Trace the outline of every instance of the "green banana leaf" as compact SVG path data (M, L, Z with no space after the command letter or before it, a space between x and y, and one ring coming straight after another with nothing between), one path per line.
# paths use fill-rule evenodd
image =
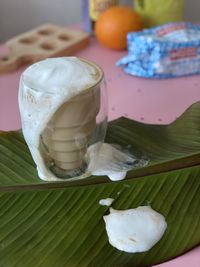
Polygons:
M106 139L107 142L120 144L124 146L131 146L131 150L136 156L146 158L150 161L147 166L130 171L125 180L118 182L111 182L105 177L90 177L86 179L70 182L55 182L50 183L39 180L32 159L22 136L21 132L0 132L0 266L5 267L93 267L139 267L150 266L173 258L191 249L200 243L200 141L200 103L196 103L186 111L183 115L170 125L149 125L122 118L110 123ZM129 253L121 252L110 245L107 238L103 217L108 211L108 207L99 206L99 200L108 197L114 198L113 209L128 209L143 205L148 205L165 216L168 226L163 238L149 251L144 253Z

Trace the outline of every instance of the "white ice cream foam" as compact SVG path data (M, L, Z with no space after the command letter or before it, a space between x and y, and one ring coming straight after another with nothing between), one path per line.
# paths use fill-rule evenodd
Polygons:
M119 250L124 251L129 253L144 252L150 250L162 237L167 227L167 224L163 215L159 213L154 210L149 206L139 206L138 208L125 210L115 210L112 208L110 208L110 214L103 217L106 225L106 229L109 241L111 245Z
M19 106L21 117L23 134L37 167L39 177L44 180L52 181L59 180L48 168L45 163L46 163L47 159L40 143L40 136L51 118L58 108L64 103L73 97L93 86L101 81L103 73L97 65L75 57L65 57L61 58L50 58L36 63L26 69L23 73L20 80L19 97Z
M120 146L115 146L111 144L99 142L89 147L87 152L87 156L89 165L88 166L88 170L92 175L97 176L107 175L112 181L117 181L122 180L125 178L128 171L134 168L139 167L145 166L148 162L148 160L144 159L138 159L136 158L128 152L123 150Z
M104 199L101 199L99 202L100 205L105 206L111 206L114 200L113 198L108 198Z

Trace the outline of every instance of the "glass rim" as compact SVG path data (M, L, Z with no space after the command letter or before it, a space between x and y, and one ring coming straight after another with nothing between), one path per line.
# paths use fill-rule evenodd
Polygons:
M85 88L85 89L78 93L79 95L79 93L83 94L87 92L86 91L96 86L101 83L104 79L104 72L102 68L99 65L92 61L85 59L84 59L80 57L76 57L87 64L91 66L94 66L99 72L99 73L97 81L93 84ZM30 85L30 84L25 81L23 73L22 73L21 77L21 81L25 87L26 86L29 89L36 92L39 92L47 94L52 95L58 94L59 91L55 92L43 91L41 91L35 87L31 86ZM35 61L34 65L36 63ZM29 68L31 66L30 64Z

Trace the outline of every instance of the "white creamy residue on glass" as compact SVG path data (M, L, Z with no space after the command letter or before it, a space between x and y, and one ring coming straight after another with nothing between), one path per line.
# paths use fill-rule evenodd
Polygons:
M104 199L101 199L99 202L100 205L105 206L111 206L114 200L113 198L108 198Z
M39 177L44 180L50 181L61 180L50 171L46 163L48 162L47 156L40 142L41 135L52 117L59 107L72 98L93 85L101 78L97 69L86 62L75 57L67 57L65 58L50 58L36 63L27 68L23 73L20 80L19 99L19 106L21 117L23 134L30 151L37 167ZM128 152L109 144L100 142L89 146L86 157L89 165L86 175L92 174L97 176L106 175L113 181L125 179L127 171L135 167L140 167L146 165L147 161L143 159L136 159Z
M25 139L27 143L33 158L37 166L38 173L40 178L49 181L58 179L45 165L45 155L40 145L40 136L45 128L50 119L59 107L68 100L96 83L99 78L97 74L97 70L93 67L85 62L75 57L69 57L65 58L50 58L36 63L27 68L22 75L20 80L19 101L19 106L21 117L23 133ZM21 86L23 82L28 86Z
M149 250L161 239L164 234L167 227L167 224L163 215L159 213L154 210L149 206L141 206L135 209L121 210L116 210L110 207L110 214L103 217L106 225L106 230L110 244L114 247L121 251L124 251L129 253L144 252Z
M98 176L102 176L106 175L107 176L113 181L117 181L122 180L125 178L128 171L135 167L140 167L145 166L148 162L147 160L143 159L137 159L132 155L128 152L124 151L120 148L119 148L107 143L98 143L89 147L87 153L88 163L89 161L88 171L93 175Z

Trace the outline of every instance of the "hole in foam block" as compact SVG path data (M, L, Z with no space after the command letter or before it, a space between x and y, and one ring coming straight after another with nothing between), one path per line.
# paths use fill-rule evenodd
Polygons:
M38 34L42 35L46 35L44 36L49 35L50 35L54 33L56 31L51 28L45 28L40 30L39 29Z
M29 36L31 37L26 37L19 39L19 42L23 44L30 44L34 43L39 39L35 36Z
M48 43L43 43L39 46L44 50L49 50L47 51L54 50L56 48L54 44Z
M66 34L60 34L58 37L58 39L64 41L68 41L72 39L72 37Z
M1 61L3 61L5 62L9 60L9 57L3 57L2 56Z

